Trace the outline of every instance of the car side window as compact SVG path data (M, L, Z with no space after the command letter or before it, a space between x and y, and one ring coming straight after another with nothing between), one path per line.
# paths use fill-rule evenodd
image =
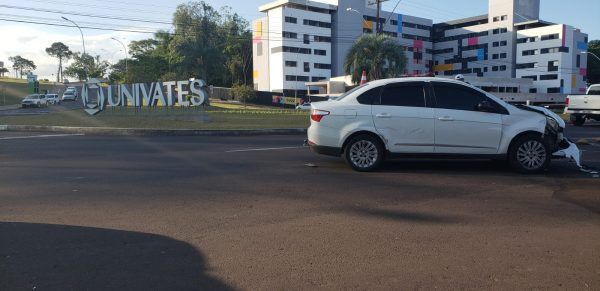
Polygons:
M425 107L426 104L425 99L425 89L422 83L408 83L406 84L394 84L386 86L382 92L379 104L387 106L417 107Z
M477 106L484 101L488 101L493 106L498 105L483 94L473 89L458 85L448 84L433 83L434 90L437 106L437 108L468 111L480 111Z
M375 101L379 99L379 96L381 91L381 87L378 87L371 89L363 93L359 96L357 97L357 101L361 104L370 105L374 104Z

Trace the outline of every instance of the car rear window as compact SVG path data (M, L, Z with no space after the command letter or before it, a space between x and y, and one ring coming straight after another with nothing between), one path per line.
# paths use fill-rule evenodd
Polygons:
M386 86L381 94L381 96L379 104L382 105L392 106L413 107L425 107L425 92L424 87L422 83L407 83L405 84L394 84Z

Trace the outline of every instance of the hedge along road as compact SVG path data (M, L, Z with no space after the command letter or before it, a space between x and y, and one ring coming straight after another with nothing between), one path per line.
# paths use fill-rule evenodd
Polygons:
M485 289L548 288L583 289L600 287L600 257L598 248L600 217L591 195L598 195L599 181L577 171L575 165L557 160L546 174L535 176L519 175L486 161L400 161L387 164L379 173L352 172L341 160L312 154L301 146L303 136L219 137L152 137L64 136L0 141L0 235L2 242L0 289L50 288L59 289L173 289L341 289L404 288Z

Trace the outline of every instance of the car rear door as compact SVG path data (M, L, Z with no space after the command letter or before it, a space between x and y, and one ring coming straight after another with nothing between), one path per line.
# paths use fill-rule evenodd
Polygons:
M484 94L467 86L443 82L431 82L436 102L435 114L435 153L465 154L494 154L498 152L502 131L502 107ZM485 101L495 107L498 111L481 111L478 105Z
M373 119L377 131L387 140L390 151L396 153L430 153L434 151L434 108L427 107L426 96L426 88L424 82L400 82L387 85L383 88L379 97L375 99L372 108Z

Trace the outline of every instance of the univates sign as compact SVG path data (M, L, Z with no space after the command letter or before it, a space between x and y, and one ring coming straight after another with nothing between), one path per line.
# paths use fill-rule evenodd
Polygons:
M103 86L98 79L91 79L83 85L81 94L83 103L88 113L95 114L103 110L107 107L145 107L174 106L187 107L204 105L207 101L209 96L207 92L206 81L195 79L183 81L156 82L148 84L143 83L112 85Z

